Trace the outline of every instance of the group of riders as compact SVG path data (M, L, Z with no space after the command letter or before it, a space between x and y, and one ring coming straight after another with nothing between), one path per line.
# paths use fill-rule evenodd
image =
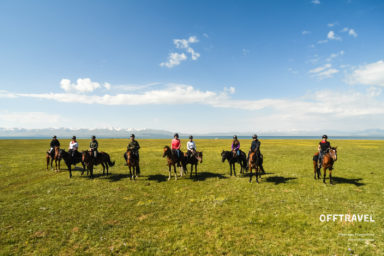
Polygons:
M181 146L181 142L178 133L175 133L173 138L171 144L172 153L176 156L178 166L182 166L180 164L182 157ZM320 169L322 161L324 156L328 151L331 147L330 142L326 139L328 139L327 135L323 135L322 139L319 143L318 148L319 154L318 159L318 163ZM260 151L261 142L255 133L252 137L252 142L248 153L247 160L247 165L249 161L249 157L252 152L257 153L253 155L261 158L263 157ZM140 146L138 142L135 138L135 134L131 134L129 143L127 147L127 151L131 151L138 162L139 160L139 152ZM240 149L240 143L236 135L234 135L231 147L231 150L235 159L240 157L242 152ZM191 135L187 144L187 158L191 158L196 155L196 144L193 140L193 136ZM95 136L91 136L91 141L89 145L89 151L92 157L97 158L98 152L98 142ZM78 151L79 145L76 139L76 136L73 136L69 144L69 152L73 158ZM53 136L48 154L54 157L55 152L54 151L55 147L60 148L60 143L56 136ZM127 162L127 153L124 153L124 157ZM265 172L261 164L261 169L263 173ZM140 169L138 168L137 172L140 173Z

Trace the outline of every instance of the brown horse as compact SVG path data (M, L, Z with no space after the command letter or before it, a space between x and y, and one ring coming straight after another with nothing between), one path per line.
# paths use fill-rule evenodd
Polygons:
M203 157L203 153L201 152L195 151L197 152L193 153L192 154L189 158L187 153L184 153L184 158L183 167L186 171L187 169L186 165L189 164L191 164L191 168L190 177L192 178L193 171L193 167L195 167L195 177L197 177L197 166L199 162L202 163Z
M171 149L169 146L164 146L163 151L163 157L167 157L167 164L169 168L169 176L168 180L172 179L171 178L171 168L173 165L175 176L175 180L177 180L176 163L180 162L183 163L184 162L183 153L180 151L181 160L178 159L178 158L177 154L173 151ZM183 176L183 172L185 171L184 167L184 163L180 168L180 176Z
M53 154L48 152L47 150L46 155L47 171L50 163L51 169L53 169L53 161L55 161L55 171L60 171L60 163L61 159L60 154L60 148L56 146L55 145Z
M93 178L93 166L101 164L103 168L103 175L105 175L105 169L107 169L107 174L108 176L109 167L110 167L114 166L115 162L116 161L111 162L109 154L108 154L104 152L98 152L96 158L93 157L91 151L83 151L82 154L82 161L87 167L87 176L89 170L91 178ZM81 174L83 175L84 170Z
M135 180L137 176L137 171L139 167L139 162L137 158L131 150L127 150L126 154L127 158L126 162L129 168L130 176L131 181L133 177L134 181Z
M314 174L314 178L316 179L316 175L317 173L317 178L320 179L321 172L321 168L322 166L324 174L323 177L323 182L326 183L325 181L326 175L326 171L328 168L329 172L330 184L333 184L332 179L332 174L333 166L335 162L337 159L337 147L331 147L328 151L328 152L324 154L322 162L320 167L318 167L318 162L319 152L316 153L313 157Z
M258 177L259 179L259 176L261 180L261 169L259 168L260 166L261 159L260 159L258 154L255 152L251 152L249 155L248 165L250 173L250 178L249 182L252 183L252 175L253 177L252 169L255 169L256 182L259 183Z

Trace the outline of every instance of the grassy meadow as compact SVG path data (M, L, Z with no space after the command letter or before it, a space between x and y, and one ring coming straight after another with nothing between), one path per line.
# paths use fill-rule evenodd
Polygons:
M237 177L230 177L228 162L222 163L220 154L223 149L229 150L231 140L196 140L197 148L204 153L203 163L198 167L199 175L191 180L188 176L168 181L168 168L162 156L162 149L170 140L139 139L142 176L135 181L129 179L123 156L129 140L119 139L99 139L99 149L110 154L116 165L110 169L112 175L102 176L101 166L96 167L94 179L81 175L80 170L75 170L71 179L63 161L62 172L46 171L45 154L50 140L0 140L0 255L214 255L384 255L384 227L382 222L384 215L384 176L383 167L384 141L365 140L331 140L332 146L338 146L338 158L333 173L334 185L313 179L312 155L316 152L318 140L262 140L261 150L264 155L264 166L267 174L263 176L260 184L248 182L249 176L241 176L237 165ZM371 214L376 222L319 222L320 214L350 214ZM247 152L252 140L241 140L242 149ZM90 140L79 140L80 150L86 149ZM60 140L62 147L66 148L70 140ZM184 151L186 141L182 139Z

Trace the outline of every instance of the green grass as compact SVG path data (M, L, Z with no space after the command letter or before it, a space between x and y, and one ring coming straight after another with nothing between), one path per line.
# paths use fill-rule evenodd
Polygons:
M118 139L99 139L100 150L108 152L117 164L111 168L112 176L101 176L101 167L96 167L94 180L80 175L80 171L74 171L72 180L65 169L58 173L45 169L45 152L50 141L36 140L0 140L0 254L71 255L97 254L101 255L120 254L143 255L261 255L308 255L312 254L327 255L378 255L384 253L383 225L384 187L383 159L384 141L332 141L332 145L338 145L338 160L334 168L335 185L325 185L320 181L313 179L312 156L317 147L317 140L262 140L262 147L267 175L263 176L260 184L248 182L248 177L229 177L228 163L221 163L220 151L230 148L230 140L196 140L198 149L204 152L203 162L199 167L200 177L196 179L183 178L169 181L166 160L162 158L162 147L171 140L140 140L142 177L135 181L129 180L122 155L129 140ZM361 223L319 222L319 215L328 213L372 214L376 223ZM353 241L339 234L367 234L373 234L374 241ZM241 140L242 148L247 149L251 141ZM84 149L89 140L80 140L80 149ZM61 140L62 145L67 145L70 140Z

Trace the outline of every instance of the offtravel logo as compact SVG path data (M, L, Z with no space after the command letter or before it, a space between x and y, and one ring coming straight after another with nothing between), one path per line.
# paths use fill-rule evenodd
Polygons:
M321 214L319 218L321 222L375 222L375 220L373 219L372 215L366 214Z

